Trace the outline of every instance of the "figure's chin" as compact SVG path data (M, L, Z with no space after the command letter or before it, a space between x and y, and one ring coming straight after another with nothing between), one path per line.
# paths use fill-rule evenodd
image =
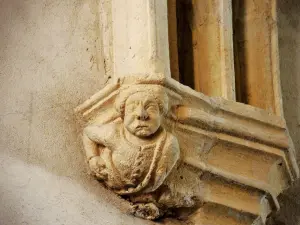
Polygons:
M135 132L135 135L141 138L145 138L152 135L152 133L148 131L139 131Z
M142 138L145 138L150 136L154 133L150 131L152 130L146 129L141 129L139 130L138 130L134 132L135 136Z

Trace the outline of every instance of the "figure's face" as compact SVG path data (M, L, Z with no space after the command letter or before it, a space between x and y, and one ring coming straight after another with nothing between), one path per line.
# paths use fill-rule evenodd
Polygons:
M158 103L146 93L137 93L130 96L127 100L125 104L124 126L128 131L136 136L141 137L147 137L153 134L157 131L161 124L162 116L160 112Z

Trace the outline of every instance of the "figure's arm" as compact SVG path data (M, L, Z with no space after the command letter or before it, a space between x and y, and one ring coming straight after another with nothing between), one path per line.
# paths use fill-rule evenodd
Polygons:
M94 142L94 141L90 139L86 133L83 133L83 141L84 149L86 154L87 160L88 161L92 158L96 156L99 156L100 154L98 146L98 144Z
M110 129L109 128L109 127L104 125L102 126L91 125L91 126L86 127L83 132L83 143L86 154L87 160L89 160L92 158L101 154L100 150L101 148L101 146L106 146L105 140L106 140Z
M101 154L103 148L108 146L106 145L108 144L106 140L109 140L113 130L113 126L109 125L95 126L97 125L90 125L84 129L83 136L83 141L84 147L86 154L87 160L92 173L94 175L100 180L106 180L107 178L107 173L105 169L106 167L106 162L102 159Z

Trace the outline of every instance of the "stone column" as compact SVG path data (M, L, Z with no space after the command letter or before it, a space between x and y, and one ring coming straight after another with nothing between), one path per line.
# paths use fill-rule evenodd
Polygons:
M112 0L112 10L113 32L114 73L116 78L131 75L144 75L156 73L163 73L166 77L170 77L170 64L169 59L168 36L167 1L155 0Z

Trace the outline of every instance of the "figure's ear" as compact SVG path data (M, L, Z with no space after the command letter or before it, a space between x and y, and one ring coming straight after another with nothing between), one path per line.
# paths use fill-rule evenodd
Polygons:
M176 121L177 119L177 107L178 109L179 105L172 105L166 114L166 116L170 117L171 118Z

